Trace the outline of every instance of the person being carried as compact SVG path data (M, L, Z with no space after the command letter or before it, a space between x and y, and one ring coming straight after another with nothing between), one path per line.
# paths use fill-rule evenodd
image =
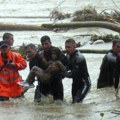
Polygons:
M10 47L7 42L8 41L1 41L0 44L0 101L5 101L10 99L8 98L13 98L20 97L22 94L23 90L21 86L17 84L17 83L21 81L22 79L19 73L19 70L22 70L26 68L27 66L25 59L21 56L21 54L14 52L12 52Z
M52 51L52 60L50 61L46 61L46 59L42 56L45 56L41 54L41 56L43 63L47 66L49 67L45 70L42 69L36 66L32 67L32 68L29 74L28 75L27 79L26 80L26 81L17 82L19 83L17 84L24 86L24 87L28 87L30 88L34 86L33 84L35 80L34 78L37 76L39 79L37 79L41 81L39 82L46 83L52 82L50 81L52 76L58 73L61 73L61 75L65 75L66 71L66 68L65 67L59 59L60 59L61 52L58 48L54 48Z
M64 77L58 72L58 73L52 76L50 82L51 80L51 82L47 84L41 83L43 82L38 82L38 85L35 92L35 96L37 96L34 98L38 98L39 94L41 93L46 96L51 93L53 95L54 99L55 100L59 100L63 101L64 97L64 92L63 85L62 81ZM40 39L40 43L42 47L42 52L40 49L40 54L41 52L45 53L43 55L46 60L46 61L50 61L52 59L51 55L52 57L52 51L55 47L56 49L56 47L52 45L52 43L51 38L47 35L43 36ZM64 65L66 66L67 62L66 55L65 57L64 53L60 50L61 51L60 60L63 64ZM42 69L46 70L48 68L43 69L45 68Z

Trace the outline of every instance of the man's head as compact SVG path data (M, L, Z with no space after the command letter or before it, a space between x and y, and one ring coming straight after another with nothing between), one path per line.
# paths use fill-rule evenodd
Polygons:
M28 59L32 59L36 54L37 53L37 49L35 45L31 43L29 44L25 47L25 49L26 55Z
M6 41L0 41L0 50L2 54L3 52L3 54L8 52L10 48L10 47Z
M120 40L114 40L112 43L112 50L117 53L120 53Z
M65 48L67 53L71 55L71 54L75 52L76 44L74 40L73 39L69 39L65 41Z
M3 41L8 41L6 42L10 45L8 46L13 46L14 38L13 39L13 34L9 33L4 33L3 36Z
M42 47L44 51L47 51L51 48L52 44L51 46L51 41L49 36L45 36L41 37L41 41L40 39Z

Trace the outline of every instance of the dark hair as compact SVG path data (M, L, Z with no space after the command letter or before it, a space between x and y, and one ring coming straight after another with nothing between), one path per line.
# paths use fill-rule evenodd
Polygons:
M13 36L13 34L11 33L4 33L3 36L3 40L7 39L11 36Z
M3 40L5 41L0 41L0 48L4 48L9 46L7 42L8 41Z
M34 49L36 49L36 46L33 44L31 43L27 45L26 44L25 49L29 48Z
M46 35L42 37L41 38L41 43L48 41L51 42L50 37Z
M67 43L71 43L76 44L74 39L68 39L64 42Z
M114 47L117 43L120 43L120 40L118 38L117 40L113 40L112 43Z
M60 58L62 53L60 49L56 47L55 46L52 50L52 54L55 54L56 55L59 60Z

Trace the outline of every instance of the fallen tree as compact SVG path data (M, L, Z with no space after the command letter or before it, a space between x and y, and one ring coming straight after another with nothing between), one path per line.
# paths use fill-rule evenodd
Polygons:
M106 28L117 32L120 33L120 24L113 23L109 22L97 21L87 21L83 22L78 22L62 23L54 23L56 24L51 23L38 25L34 25L18 24L5 24L1 23L0 26L0 30L8 30L6 31L10 30L21 31L25 30L23 31L28 31L32 30L33 31L48 30L52 30L56 28L60 28L61 29L65 28L69 29L88 27L95 27ZM108 50L83 50L81 49L80 51L84 53L104 53L104 54L108 52Z
M56 28L73 28L71 29L76 28L91 27L96 27L105 28L118 32L120 32L120 24L113 23L109 22L97 21L85 21L83 22L76 22L66 23L62 23L48 24L42 24L42 27L51 29Z
M104 54L108 53L109 50L102 50L90 49L79 49L81 53L91 53L100 54Z
M28 31L32 30L36 31L43 30L52 30L56 28L60 28L61 29L65 28L69 29L72 28L72 29L76 28L91 27L95 27L106 28L120 33L120 24L113 23L109 22L97 21L86 21L82 22L78 22L62 23L50 23L37 25L33 25L19 24L6 24L0 23L0 30L17 30L15 31L24 30Z
M97 49L99 50L95 49L77 49L82 53L91 53L100 54L104 54L108 53L109 50L101 50ZM67 51L63 50L64 53Z

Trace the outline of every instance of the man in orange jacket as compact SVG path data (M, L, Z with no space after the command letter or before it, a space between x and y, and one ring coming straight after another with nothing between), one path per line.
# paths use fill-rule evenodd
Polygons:
M18 82L22 80L22 79L18 71L26 68L27 66L25 59L21 56L21 54L14 52L11 51L10 47L6 41L1 41L0 44L0 101L5 101L10 99L8 98L15 98L21 96L22 91L23 91L21 86L17 84Z

